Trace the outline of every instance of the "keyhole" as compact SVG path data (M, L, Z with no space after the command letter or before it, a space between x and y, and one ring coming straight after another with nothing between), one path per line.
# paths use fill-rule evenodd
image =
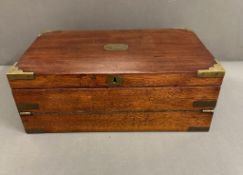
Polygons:
M113 77L113 82L112 80L113 84L115 84L117 83L117 78L115 77Z
M107 81L108 85L113 86L117 86L121 85L122 81L121 77L117 75L111 75L107 77Z

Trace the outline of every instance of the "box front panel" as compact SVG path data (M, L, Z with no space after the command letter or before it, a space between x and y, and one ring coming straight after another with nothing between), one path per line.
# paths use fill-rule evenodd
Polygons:
M208 78L206 77L202 78L198 78L196 72L192 73L190 72L184 73L171 73L149 74L115 74L105 75L101 74L79 75L35 75L33 80L11 80L10 83L11 87L15 89L35 89L44 88L42 89L49 88L87 88L110 87L151 87L184 86L220 86L223 78ZM117 84L113 82L114 78L121 79L121 83Z
M24 125L27 133L33 133L56 132L67 132L90 131L208 131L211 121L212 117L212 113L203 113L199 111L188 111L184 112L180 111L172 111L170 112L167 111L163 112L129 112L107 113L60 113L34 113L30 116L21 116Z
M40 112L104 112L127 111L144 111L179 110L192 110L213 109L215 106L219 91L219 87L215 86L216 87L169 87L125 88L86 88L52 89L13 89L13 94L19 111Z
M67 89L63 88L55 89L13 89L13 94L25 128L27 133L52 132L64 132L87 131L208 131L213 113L210 110L214 109L218 95L219 86L213 87L152 87L130 88L71 88ZM203 109L208 109L209 113L202 112Z

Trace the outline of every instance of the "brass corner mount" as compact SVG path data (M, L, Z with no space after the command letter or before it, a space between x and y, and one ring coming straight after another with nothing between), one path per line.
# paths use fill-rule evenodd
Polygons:
M194 31L192 29L184 27L175 27L175 29L184 30L189 32L193 32L194 34Z
M221 64L216 60L215 59L216 63L217 64L215 64L211 67L210 67L207 69L198 70L197 72L197 76L199 77L212 78L217 78L224 77L225 73L225 70Z
M11 66L6 74L9 81L10 80L30 80L34 79L34 73L32 72L25 72L17 67L17 61L15 64Z
M61 30L45 30L47 31L43 31L43 32L38 34L37 37L39 37L43 35L44 34L54 32L61 32Z

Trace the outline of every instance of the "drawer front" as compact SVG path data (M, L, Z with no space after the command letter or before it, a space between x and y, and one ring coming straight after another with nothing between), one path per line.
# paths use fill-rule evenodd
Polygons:
M42 112L76 112L74 111L83 112L104 112L127 111L146 111L181 110L190 110L211 109L215 107L216 102L220 88L216 86L214 87L160 87L152 88L154 87L142 88L86 88L52 89L13 89L13 94L19 111Z
M25 129L27 133L57 132L68 132L91 131L208 131L211 123L212 115L211 113L192 112L193 111L182 112L178 111L176 112L132 112L110 113L78 113L74 114L68 113L35 113L31 116L21 116Z

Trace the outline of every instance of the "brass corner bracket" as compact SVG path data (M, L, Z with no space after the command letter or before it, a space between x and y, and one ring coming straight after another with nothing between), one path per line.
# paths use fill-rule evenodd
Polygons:
M44 34L54 32L61 32L61 30L46 30L48 31L43 31L43 32L38 34L37 37L39 37L43 35Z
M184 27L175 27L174 29L184 30L189 32L193 32L194 34L194 31L192 29Z
M46 30L48 31L44 31L38 34L37 37L39 37L46 33L49 33L53 31L49 30Z
M17 61L15 64L11 66L6 74L9 81L10 80L30 80L34 79L34 73L32 72L25 72L17 67Z
M209 69L198 70L197 72L197 76L199 77L212 78L224 77L225 73L225 71L221 64L216 61L218 63L214 64L211 68L210 66Z

